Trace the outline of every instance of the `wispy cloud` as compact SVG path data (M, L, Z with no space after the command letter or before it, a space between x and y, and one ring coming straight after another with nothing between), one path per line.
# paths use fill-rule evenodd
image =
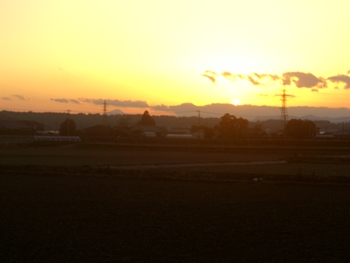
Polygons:
M147 108L150 106L144 101L138 101L124 100L126 101L118 100L114 100L106 99L108 100L100 99L93 99L83 98L79 98L79 101L86 103L89 103L97 105L103 105L105 100L108 106L126 107L141 108Z
M3 97L2 100L10 101L12 100L8 97Z
M81 103L77 100L73 99L57 98L56 99L52 98L50 100L55 102L62 103L70 103L79 104Z
M23 101L27 101L27 100L24 96L16 94L12 95L11 96Z
M78 100L74 99L70 99L69 102L71 102L75 104L80 104L80 102Z
M202 74L200 75L207 78L213 83L217 82L216 81L216 78L214 76L207 74Z
M254 79L253 76L247 75L247 80L251 83L256 86L261 84L260 83L260 82Z
M66 99L60 98L62 99L55 99L51 98L50 100L55 102L64 103L68 103L68 100Z

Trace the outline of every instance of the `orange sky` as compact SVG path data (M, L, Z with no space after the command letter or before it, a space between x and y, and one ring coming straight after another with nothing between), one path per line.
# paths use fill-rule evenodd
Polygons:
M281 93L284 83L289 82L286 86L288 94L293 95L287 103L291 106L350 107L348 98L350 93L350 36L346 31L350 26L348 15L350 2L345 0L325 1L278 0L248 1L150 0L90 1L71 0L13 0L1 2L0 15L0 97L2 110L45 111L102 112L101 100L110 100L109 110L119 109L125 112L140 112L158 105L176 105L188 102L198 105L217 103L227 103L280 106L280 99L274 95ZM273 80L260 74L278 75L278 80Z

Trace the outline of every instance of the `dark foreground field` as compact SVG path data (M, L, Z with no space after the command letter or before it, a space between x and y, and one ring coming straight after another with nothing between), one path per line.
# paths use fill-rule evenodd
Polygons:
M123 176L112 174L93 174L45 173L48 168L33 172L33 166L41 159L34 158L33 163L24 161L26 154L20 151L20 156L13 151L11 156L7 156L7 161L24 159L22 164L28 165L28 170L2 169L0 179L1 211L0 223L1 227L0 262L26 262L30 261L43 262L151 262L348 262L350 258L350 189L348 184L330 184L290 182L215 180L189 180L139 176ZM234 162L234 155L230 154L226 157ZM142 153L138 152L135 156L139 157ZM3 151L2 161L6 155Z

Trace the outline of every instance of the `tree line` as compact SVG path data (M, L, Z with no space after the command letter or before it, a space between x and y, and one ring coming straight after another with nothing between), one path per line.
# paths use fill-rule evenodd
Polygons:
M236 139L259 138L267 137L266 131L263 131L260 125L256 124L253 128L249 128L249 120L226 113L220 119L219 123L213 127L202 125L194 125L190 128L191 134L202 132L204 138L209 139L215 138L226 139ZM125 118L120 120L115 126L104 125L100 125L96 128L95 135L124 136L137 135L142 135L142 132L136 133L135 131L141 131L133 128L135 127L150 126L156 126L156 122L151 116L148 111L145 111L140 120L135 125L131 125ZM294 139L313 139L317 133L317 128L315 123L309 120L293 119L288 121L283 129L281 129L280 133L275 135L275 136ZM59 134L63 136L72 135L79 135L79 131L77 130L75 122L72 119L68 118L60 124Z

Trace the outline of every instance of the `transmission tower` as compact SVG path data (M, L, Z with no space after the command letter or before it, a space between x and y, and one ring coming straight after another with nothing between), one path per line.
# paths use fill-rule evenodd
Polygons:
M107 105L106 100L104 100L103 109L103 119L104 125L107 125Z
M283 122L283 130L285 127L288 119L287 102L286 104L287 100L287 96L288 96L286 93L286 89L284 88L282 92L283 92L281 96L282 97L281 99L282 103L281 112L281 118Z
M200 125L200 116L201 118L200 110L197 110L198 114L198 128Z

